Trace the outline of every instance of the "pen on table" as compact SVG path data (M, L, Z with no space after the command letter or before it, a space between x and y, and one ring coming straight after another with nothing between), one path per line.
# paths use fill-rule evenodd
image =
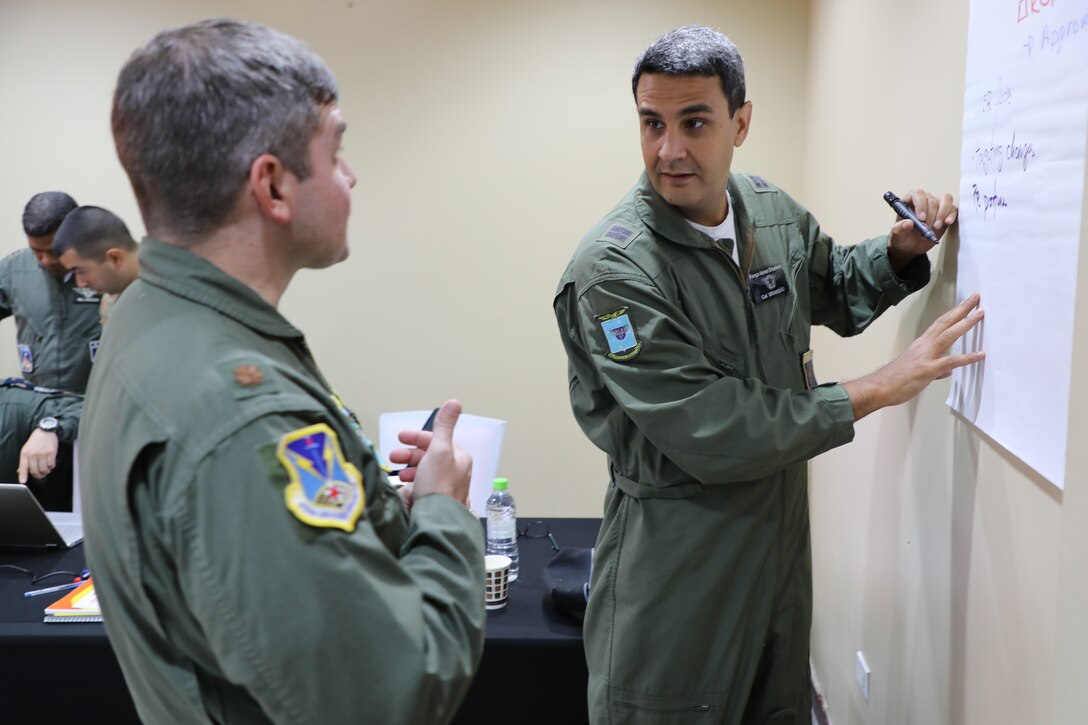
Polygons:
M917 231L927 239L935 244L939 242L939 239L932 229L918 219L913 210L892 192L888 191L883 195L885 200L901 218L912 221Z
M425 431L432 431L436 416L440 408L434 408L420 430ZM406 467L395 470L390 470L387 475L390 476L398 476L404 470L410 467Z
M82 579L81 581L44 588L25 592L23 597L32 597L38 595L61 591L75 588L83 584Z

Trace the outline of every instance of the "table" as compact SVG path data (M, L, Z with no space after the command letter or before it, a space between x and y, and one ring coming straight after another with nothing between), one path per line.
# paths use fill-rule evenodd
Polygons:
M488 613L485 647L479 670L454 721L455 725L483 725L506 722L575 725L588 722L585 695L587 677L580 626L553 608L544 598L542 570L554 553L549 538L520 537L520 576L512 585L507 608ZM81 713L91 713L116 725L139 722L102 624L44 624L41 620L43 607L61 597L64 592L24 599L23 591L66 580L61 575L31 587L28 575L0 568L0 707L5 725L72 721ZM55 570L80 571L84 565L83 546L61 551L7 550L0 552L0 564L14 564L34 571L37 576ZM560 547L569 548L593 546L600 519L542 518ZM520 529L532 520L521 520Z

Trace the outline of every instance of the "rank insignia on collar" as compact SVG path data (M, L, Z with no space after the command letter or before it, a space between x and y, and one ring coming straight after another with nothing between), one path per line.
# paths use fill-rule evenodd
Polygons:
M638 355L642 348L642 342L638 340L634 326L627 313L629 308L624 307L619 309L596 317L604 333L609 349L607 357L613 360L623 362L631 359Z
M316 527L337 528L350 532L355 529L356 523L364 508L365 498L361 474L356 467L345 460L336 434L327 424L321 423L289 432L280 439L275 455L289 474L290 482L283 491L287 508L303 522Z

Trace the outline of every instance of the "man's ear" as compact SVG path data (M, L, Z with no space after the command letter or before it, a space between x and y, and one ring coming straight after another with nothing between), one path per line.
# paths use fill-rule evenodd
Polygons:
M747 136L750 126L752 110L752 101L746 101L737 111L734 117L737 127L737 132L734 141L735 147L740 147L743 143Z
M104 254L104 258L106 262L116 269L120 269L125 264L127 253L118 248L108 248Z
M288 224L291 219L291 211L290 202L295 184L295 177L283 164L279 158L272 154L262 154L252 162L249 177L250 187L259 208L266 217L279 224Z

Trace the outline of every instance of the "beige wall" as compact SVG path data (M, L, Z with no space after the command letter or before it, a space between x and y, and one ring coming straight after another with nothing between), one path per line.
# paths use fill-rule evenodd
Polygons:
M81 203L102 204L123 216L137 234L144 232L130 190L115 158L108 126L109 100L117 72L128 54L158 29L213 14L264 21L306 40L328 61L338 79L347 122L346 157L359 176L350 228L352 257L332 270L301 273L283 301L283 312L307 332L320 365L375 438L378 412L431 407L450 396L461 397L467 411L510 421L502 463L524 515L599 516L605 473L603 456L585 440L569 412L563 354L550 305L555 285L578 240L631 186L642 168L628 75L636 53L665 29L694 21L722 27L735 36L749 59L756 120L742 162L791 188L799 185L807 3L794 0L763 8L759 3L681 0L673 3L475 0L275 2L60 2L19 3L0 0L0 124L5 172L0 179L0 253L23 244L18 216L29 195L47 188L65 188ZM12 322L0 323L0 375L17 370Z
M1088 723L1084 702L1086 581L1088 497L1082 489L1088 454L1077 448L1088 421L1080 407L1072 405L1068 492L1062 493L956 416L946 407L947 383L940 380L910 405L881 412L859 423L855 443L818 458L811 465L816 614L813 631L813 657L837 725L899 723ZM842 242L874 234L889 224L879 196L887 189L904 191L915 186L958 193L968 3L925 0L908 5L850 0L819 0L812 4L809 75L810 121L806 126L802 198ZM871 371L891 358L954 301L957 239L953 237L932 253L935 280L858 340L841 341L822 330L815 338L817 370L826 379L847 378ZM854 682L855 651L865 651L871 670L871 700L866 704ZM1078 313L1075 371L1088 362L1087 325ZM1073 396L1084 399L1084 380L1074 380Z
M216 13L263 21L303 38L327 59L341 83L348 159L360 177L350 229L353 256L334 270L301 273L283 303L285 313L307 331L318 361L373 434L379 411L429 407L448 396L461 396L468 411L511 421L503 462L524 515L599 515L604 458L584 440L567 409L563 355L549 307L556 280L577 240L628 188L641 168L627 75L634 55L661 31L690 21L719 26L736 40L747 60L754 115L752 134L735 162L793 190L842 242L881 233L890 223L880 194L917 185L956 192L968 3L925 0L909 5L848 0L756 2L499 2L244 2L0 2L0 135L5 172L0 178L0 253L19 247L21 207L32 193L54 187L119 212L138 235L143 229L108 134L108 105L115 75L129 52L158 29ZM863 420L854 443L812 464L816 607L812 652L837 724L1085 722L1082 654L1088 647L1088 591L1082 565L1088 550L1088 495L1079 489L1088 452L1073 445L1065 498L948 411L940 382L913 403ZM955 238L933 253L935 282L854 341L816 333L817 372L825 381L862 375L891 358L954 300ZM873 672L871 702L863 702L853 682L854 651L864 649ZM0 323L0 376L16 371L12 322ZM1078 314L1075 370L1088 364L1088 323ZM1088 414L1073 405L1073 436L1088 430ZM1074 380L1074 396L1084 398L1086 382Z

